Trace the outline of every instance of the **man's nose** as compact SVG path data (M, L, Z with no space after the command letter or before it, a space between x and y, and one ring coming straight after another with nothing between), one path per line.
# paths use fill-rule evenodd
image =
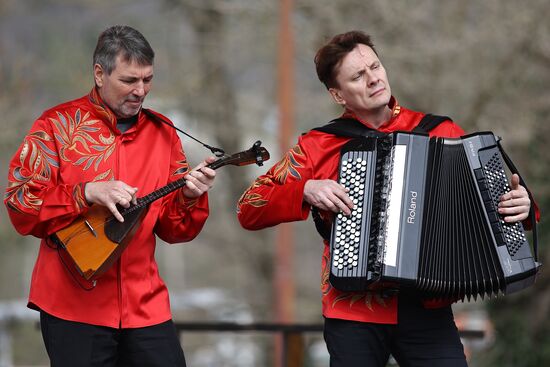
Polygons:
M367 70L366 73L366 81L368 86L371 87L377 84L379 79L377 75L373 71Z
M143 82L138 82L135 87L133 91L133 95L134 94L141 97L145 95L145 86Z

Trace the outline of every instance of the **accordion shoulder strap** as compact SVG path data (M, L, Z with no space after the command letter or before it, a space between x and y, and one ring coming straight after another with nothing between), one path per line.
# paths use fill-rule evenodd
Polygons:
M330 241L331 233L331 229L323 220L320 215L319 210L316 206L311 206L311 211L313 220L317 231L322 238L327 241Z
M534 200L532 194L518 170L510 158L504 150L501 144L500 145L500 138L497 142L500 151L504 161L512 173L518 175L520 180L520 184L525 188L528 194L531 204L529 214L529 219L532 227L533 243L533 253L535 261L538 262L538 244L537 227Z
M323 126L313 129L313 130L344 137L354 138L369 137L379 137L388 135L368 127L354 119L348 118L336 118ZM427 133L443 122L448 120L452 121L449 117L430 114L426 114L412 132ZM326 224L321 217L318 208L312 206L311 211L317 232L321 235L322 238L328 241L330 240L331 230Z
M427 133L432 130L445 121L452 121L451 117L429 114L425 114L417 126L411 131L414 132Z
M378 137L386 134L366 126L355 119L347 118L338 118L331 121L325 125L314 129L313 130L332 134L337 136L354 138L365 137ZM452 121L451 117L431 114L425 114L419 123L412 131L420 133L428 133L444 121Z
M348 118L338 118L331 121L323 126L317 128L311 129L313 130L335 135L337 136L353 138L368 137L377 137L387 135L366 126L360 122L354 119Z

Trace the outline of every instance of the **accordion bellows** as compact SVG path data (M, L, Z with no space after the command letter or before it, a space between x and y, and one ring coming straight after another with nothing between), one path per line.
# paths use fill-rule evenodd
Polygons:
M523 289L533 284L540 264L535 261L521 223L505 223L496 210L500 197L510 189L499 145L493 133L476 133L456 139L430 138L426 135L400 132L383 137L353 139L342 148L339 172L339 182L350 190L349 195L356 205L349 217L338 213L333 223L330 242L331 258L330 283L338 289L348 291L363 291L384 285L415 290L427 298L442 298L467 299L509 293Z

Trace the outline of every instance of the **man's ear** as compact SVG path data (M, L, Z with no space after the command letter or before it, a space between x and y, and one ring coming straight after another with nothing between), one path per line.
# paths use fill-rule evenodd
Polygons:
M104 71L101 65L95 63L93 72L94 74L94 80L97 87L101 88L103 84L103 78L105 75Z
M341 94L339 90L335 88L329 88L328 90L332 97L335 102L343 106L345 106L346 103Z

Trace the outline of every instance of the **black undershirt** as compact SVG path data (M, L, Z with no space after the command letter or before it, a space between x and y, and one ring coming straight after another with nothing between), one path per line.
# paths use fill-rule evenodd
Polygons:
M125 118L117 119L117 128L123 133L127 131L137 122L138 116L137 114L131 117L127 118Z

